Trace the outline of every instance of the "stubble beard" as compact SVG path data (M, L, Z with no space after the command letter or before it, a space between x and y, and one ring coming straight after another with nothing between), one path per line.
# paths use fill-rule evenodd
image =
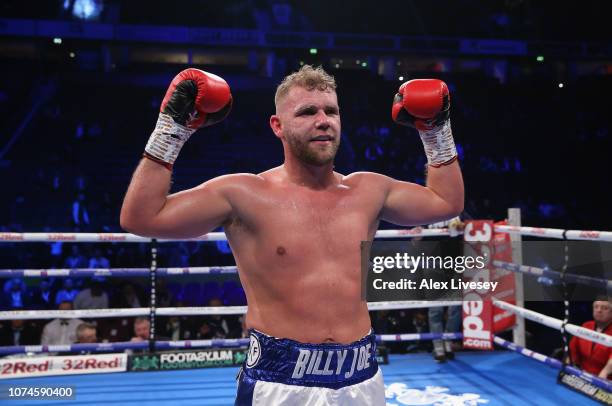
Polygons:
M340 145L340 138L338 137L333 140L331 145L324 148L311 143L291 134L287 134L286 139L290 150L297 159L306 164L314 166L323 166L332 163L334 160Z

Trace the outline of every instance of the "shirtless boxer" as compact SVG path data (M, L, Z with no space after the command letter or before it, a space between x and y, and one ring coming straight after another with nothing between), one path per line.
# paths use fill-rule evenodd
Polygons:
M340 143L341 123L334 79L323 70L306 65L299 71L286 77L276 90L276 113L269 118L272 131L283 144L284 164L259 174L231 174L212 179L195 188L168 195L172 166L182 145L196 129L221 121L228 114L232 100L228 84L217 76L194 69L183 71L174 79L162 103L160 116L125 196L121 214L121 224L124 229L140 235L161 238L188 238L203 235L220 225L224 226L248 301L246 320L251 340L248 356L240 376L236 404L288 405L385 405L384 386L375 357L375 344L366 303L361 296L360 243L374 238L380 219L403 226L425 224L453 217L462 212L464 197L463 183L448 119L449 99L447 86L439 80L415 80L401 86L393 101L392 116L397 123L417 128L424 143L429 165L426 187L392 179L381 174L363 172L344 175L334 171L334 159Z

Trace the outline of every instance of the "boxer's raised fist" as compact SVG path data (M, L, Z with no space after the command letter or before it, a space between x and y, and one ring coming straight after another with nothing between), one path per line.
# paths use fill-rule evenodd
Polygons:
M196 69L190 68L179 73L172 81L161 104L159 117L155 128L145 148L144 156L171 169L183 145L198 128L209 126L221 121L228 115L232 105L232 97L228 84L219 76Z
M417 129L422 140L429 165L436 167L452 163L458 157L452 134L449 117L450 109L450 97L447 85L442 81L435 79L415 79L401 85L393 100L392 109L392 118L396 123Z
M179 73L172 81L161 104L160 112L170 115L177 123L189 128L196 129L214 124L222 120L228 115L232 105L232 98L228 84L219 76L197 69L189 68Z
M394 98L392 109L392 117L395 122L422 130L429 130L435 127L440 126L449 118L450 106L450 97L447 85L442 81L435 79L416 79L404 83L400 87Z

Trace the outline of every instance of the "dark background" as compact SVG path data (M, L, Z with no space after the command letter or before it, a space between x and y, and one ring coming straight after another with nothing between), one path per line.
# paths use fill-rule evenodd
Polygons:
M370 170L424 184L424 153L416 132L393 124L390 118L391 99L400 84L408 79L430 77L444 79L451 89L451 117L466 185L465 217L502 220L508 207L521 207L523 225L561 228L609 230L611 221L609 189L611 140L609 95L612 90L612 47L605 1L571 2L513 0L383 1L376 2L251 0L233 1L45 1L4 0L0 5L0 175L3 185L0 206L0 231L49 231L120 232L118 217L122 197L156 119L165 88L174 75L190 65L225 77L232 88L234 108L226 122L194 134L176 164L172 191L192 187L215 176L232 172L258 172L282 163L282 149L266 123L273 112L273 92L282 77L306 63L321 65L336 77L343 124L343 142L336 166L340 172ZM65 267L73 249L70 244L1 244L0 265L4 268ZM222 245L187 243L162 246L159 264L174 266L232 264L232 257ZM77 254L86 263L100 253L113 267L147 266L148 249L141 245L78 245ZM193 299L179 286L173 294L187 304ZM577 322L589 316L587 303L576 314ZM96 5L103 6L98 14L84 15ZM119 295L119 286L108 285L109 292ZM214 33L207 41L202 32ZM62 282L52 281L56 291Z

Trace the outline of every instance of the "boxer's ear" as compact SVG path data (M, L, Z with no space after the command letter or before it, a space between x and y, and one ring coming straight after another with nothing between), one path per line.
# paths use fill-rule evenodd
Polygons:
M281 131L282 133L282 124L279 116L275 115L272 115L269 120L270 126L275 135L279 138L282 138Z

